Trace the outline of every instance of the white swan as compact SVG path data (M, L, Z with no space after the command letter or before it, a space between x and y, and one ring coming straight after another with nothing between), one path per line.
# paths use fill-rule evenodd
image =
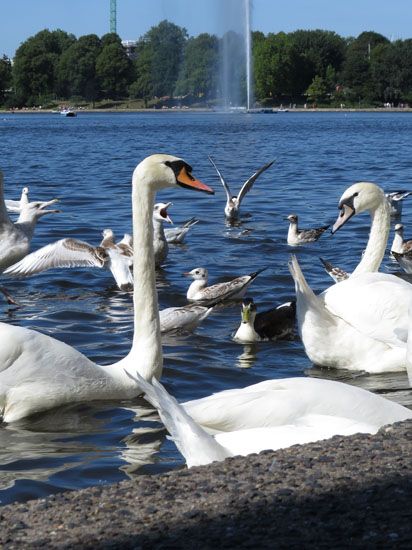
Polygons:
M306 281L295 258L291 261L291 272L295 282L297 301L297 315L300 334L307 354L313 363L336 368L365 371L375 373L405 370L405 351L408 328L408 309L412 294L412 285L393 275L376 272L380 265L385 252L389 229L390 216L388 203L382 190L373 183L361 182L350 186L342 196L339 206L341 213L331 231L335 232L354 215L366 210L370 212L372 222L370 235L364 256L352 274L348 279L330 287L319 296L315 296Z
M132 249L123 242L116 244L114 233L110 228L102 231L103 238L100 244L95 247L83 241L71 238L65 238L49 244L29 254L17 263L10 266L4 271L4 275L15 276L31 276L51 269L62 268L90 267L107 269L111 272L119 289L124 290L130 290L133 286L133 279L130 269L132 262Z
M251 189L254 183L258 177L272 165L276 161L271 161L260 168L247 180L243 184L239 192L238 196L233 196L227 183L211 157L209 156L209 160L214 167L218 175L226 193L227 200L224 211L226 218L233 221L239 218L241 203L245 196Z
M87 400L124 399L137 395L140 391L136 383L127 376L126 371L137 372L144 378L160 377L162 370L162 355L154 263L152 214L156 191L163 188L181 186L212 193L211 189L191 176L191 167L181 159L167 155L152 155L141 162L134 171L132 185L134 249L134 331L133 344L128 355L114 364L103 366L96 364L75 349L53 338L31 330L0 323L0 416L6 422L12 422L34 413L67 403Z
M287 244L293 246L317 241L320 237L329 227L329 225L311 229L306 229L302 230L298 229L298 216L295 214L291 214L286 218L290 223L287 236Z
M147 399L158 411L161 418L189 467L207 464L236 455L246 455L270 449L274 450L329 438L335 435L350 435L356 433L375 433L382 425L412 418L412 411L362 389L327 380L299 378L264 382L243 390L228 390L206 399L209 409L206 413L209 423L221 413L229 419L223 432L210 434L193 418L194 406L180 405L155 378L151 384L137 376L136 381L144 391ZM230 416L238 421L230 424ZM262 408L266 403L269 409Z
M37 222L43 215L61 212L58 210L47 210L47 206L55 203L57 199L51 201L43 202L38 201L29 203L21 208L19 217L15 223L10 220L4 199L4 194L3 173L0 171L0 274L9 266L14 264L28 254Z

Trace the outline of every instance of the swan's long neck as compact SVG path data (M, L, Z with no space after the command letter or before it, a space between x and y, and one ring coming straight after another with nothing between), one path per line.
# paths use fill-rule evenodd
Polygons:
M132 195L133 209L133 269L134 291L133 295L134 309L134 331L133 344L127 359L127 370L137 372L146 380L151 381L152 377L160 378L163 366L163 362L155 274L153 239L153 211L155 196L155 190L136 169L133 178L133 191Z
M390 210L389 205L386 200L383 200L378 207L370 211L371 219L371 228L368 242L362 259L352 274L352 276L362 273L373 272L378 271L384 256L390 229Z

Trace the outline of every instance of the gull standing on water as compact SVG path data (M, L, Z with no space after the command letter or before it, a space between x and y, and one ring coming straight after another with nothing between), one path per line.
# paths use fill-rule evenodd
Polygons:
M194 279L187 291L187 298L189 301L202 302L203 305L213 303L217 301L232 300L242 298L245 294L249 286L260 273L267 268L264 268L250 274L238 277L229 281L215 284L208 287L208 269L199 267L183 274Z
M211 157L209 156L209 160L214 167L218 175L226 193L227 199L226 205L224 210L226 218L233 221L239 218L241 203L247 193L252 187L257 178L273 164L274 160L264 165L247 180L243 184L237 196L232 194L227 183Z
M298 228L298 216L295 214L291 214L285 219L289 220L290 224L287 237L287 243L292 246L302 244L313 242L318 240L321 235L330 227L329 225L320 227L320 228L300 230Z

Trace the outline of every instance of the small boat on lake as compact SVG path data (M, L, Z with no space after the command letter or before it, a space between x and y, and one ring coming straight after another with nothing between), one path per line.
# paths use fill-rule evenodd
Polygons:
M77 115L78 114L74 111L68 108L64 109L63 108L60 112L60 115L68 117L76 117Z

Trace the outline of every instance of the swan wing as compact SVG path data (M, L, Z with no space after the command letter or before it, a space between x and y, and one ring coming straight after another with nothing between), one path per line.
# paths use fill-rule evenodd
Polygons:
M405 281L393 275L381 273L368 273L353 277L332 286L323 293L324 302L327 309L334 315L342 319L361 333L392 346L404 347L406 343L409 319L408 312L409 304L412 297L412 285Z
M107 258L105 251L99 248L94 248L85 242L69 238L65 238L48 245L26 256L19 262L11 266L6 270L8 275L24 276L42 272L49 269L56 268L91 267L103 267Z
M412 411L398 404L363 389L336 381L312 378L299 377L264 381L245 388L227 390L199 399L183 403L184 408L193 419L211 433L288 425L301 425L307 422L308 415L318 415L343 418L377 427L412 417Z
M257 178L265 171L272 166L272 164L276 161L274 160L259 168L248 180L246 180L241 189L238 195L238 203L239 205L246 194L252 187Z
M232 199L232 195L229 187L227 183L211 157L209 155L209 160L214 167L218 175L223 186L227 196L227 200L229 201Z

